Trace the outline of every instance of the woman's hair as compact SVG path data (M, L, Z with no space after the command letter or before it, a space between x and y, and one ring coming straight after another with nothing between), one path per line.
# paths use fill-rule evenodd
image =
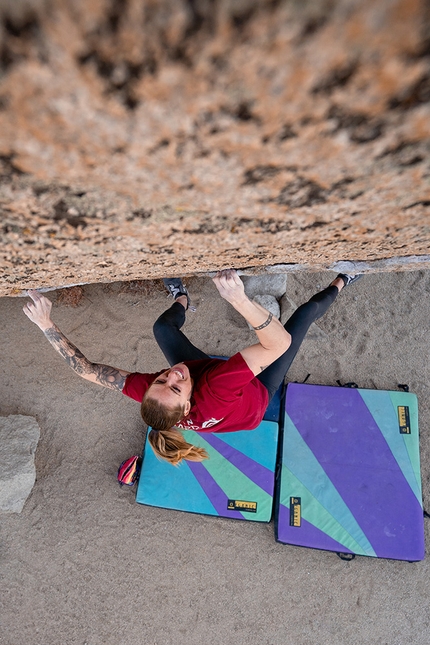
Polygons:
M203 448L197 447L187 442L180 431L174 427L184 416L184 406L179 406L173 409L168 408L156 400L145 395L141 405L141 415L146 424L151 427L148 438L150 444L155 454L158 458L166 460L174 465L178 465L183 459L198 462L208 458L208 454Z

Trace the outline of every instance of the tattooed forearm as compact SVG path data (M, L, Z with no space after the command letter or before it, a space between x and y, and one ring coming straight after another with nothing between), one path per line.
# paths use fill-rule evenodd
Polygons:
M51 344L65 360L70 367L78 374L84 378L108 388L122 391L128 373L106 365L90 362L82 353L79 349L70 342L55 325L44 331L45 336Z
M126 377L121 371L115 368L106 365L100 364L92 364L96 378L96 380L99 384L109 388L122 391L125 383Z
M88 372L89 362L79 349L74 346L55 326L44 331L45 336L54 347L66 361L71 368L79 374L82 375Z

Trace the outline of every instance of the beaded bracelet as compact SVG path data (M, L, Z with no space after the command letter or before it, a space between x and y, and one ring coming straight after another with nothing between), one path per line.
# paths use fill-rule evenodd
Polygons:
M269 325L272 320L273 316L274 315L270 312L268 317L266 321L262 324L256 327L253 327L253 329L257 331L262 329Z

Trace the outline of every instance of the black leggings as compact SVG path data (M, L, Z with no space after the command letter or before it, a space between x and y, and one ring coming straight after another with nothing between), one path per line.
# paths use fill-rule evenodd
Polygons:
M311 324L322 316L334 301L338 293L337 286L330 286L315 295L306 303L297 308L284 326L293 339L288 350L256 377L260 380L267 389L269 394L269 400L274 396L292 363L303 340ZM185 308L179 303L175 302L171 307L158 318L154 325L153 330L155 338L170 366L184 361L209 358L209 356L192 344L180 329L185 321Z

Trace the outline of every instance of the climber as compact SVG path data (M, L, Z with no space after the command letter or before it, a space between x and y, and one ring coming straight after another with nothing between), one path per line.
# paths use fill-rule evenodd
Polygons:
M324 314L344 287L359 279L360 275L339 274L331 284L297 309L284 326L272 314L246 296L243 282L235 270L223 270L214 277L213 281L221 297L231 304L255 330L258 342L239 351L227 360L210 357L192 344L181 330L190 304L190 297L180 278L165 279L164 284L175 301L154 323L154 336L170 367L157 373L131 373L125 370L90 361L68 340L51 319L52 302L34 289L27 292L32 300L24 306L24 314L41 329L48 340L76 373L86 380L123 393L141 403L141 416L150 428L149 441L156 455L174 464L183 460L200 461L207 458L206 451L187 442L180 430L191 430L201 432L227 432L256 428L262 420L268 404L282 382L311 324Z

